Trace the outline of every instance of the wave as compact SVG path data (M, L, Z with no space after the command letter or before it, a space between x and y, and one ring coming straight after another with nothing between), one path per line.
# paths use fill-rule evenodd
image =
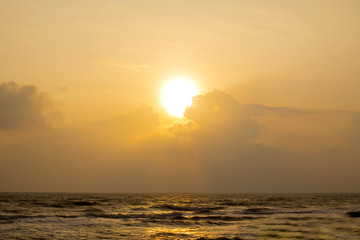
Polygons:
M302 214L306 214L321 213L321 211L317 210L306 210L284 211L279 209L267 208L248 208L242 211L237 211L235 212L239 214L252 215L262 215L281 214Z
M203 220L228 221L238 221L249 220L256 219L259 217L241 216L226 216L214 215L212 216L199 216L187 217L184 219L199 220Z
M33 218L44 218L49 216L43 215L0 215L0 220L14 220L18 219Z
M176 220L199 221L224 221L222 222L231 221L239 221L256 219L259 217L243 216L224 216L220 215L200 216L185 216L182 214L178 212L171 212L171 213L149 214L120 214L122 213L116 214L107 214L87 213L86 216L89 217L101 218L120 219L132 219L132 218L136 219L165 220L163 219L170 220Z
M249 220L254 219L254 217L246 216L223 216L219 215L201 216L185 216L178 212L165 213L153 214L109 214L103 213L103 211L99 209L88 209L85 215L58 215L60 214L54 215L0 215L0 221L5 221L21 219L25 219L48 218L54 217L63 218L68 218L91 217L97 218L120 219L146 219L155 220L159 219L172 220L186 220L199 221L203 220L205 221L209 220L218 221L236 221Z
M223 237L210 238L206 237L202 237L195 239L198 240L242 240L242 238L234 237L233 238Z
M93 207L90 207L84 210L82 210L82 212L98 214L100 213L104 213L104 211L102 209Z
M131 208L132 211L145 211L149 209L145 207L134 207L136 208Z
M155 208L159 208L167 210L184 211L201 212L209 212L211 211L223 209L224 208L219 206L211 207L197 207L185 205L175 205L167 204L163 204L161 205L153 207Z
M82 217L79 215L0 215L0 221L5 221L21 219L28 219L45 218L55 217L64 218L75 218Z
M223 200L217 203L220 205L227 206L247 206L251 204L245 201L235 201L230 199L226 199L224 200Z
M76 206L91 206L96 205L96 202L82 201L71 201L70 203Z
M243 214L254 214L263 215L272 214L276 213L274 209L264 208L248 208L242 211Z
M360 216L360 211L353 211L345 213L350 217L355 218L359 218Z
M168 213L150 214L120 214L122 213L116 214L101 214L90 212L89 212L85 215L88 217L102 218L119 219L128 219L132 218L139 219L143 218L154 219L179 219L183 218L183 215L181 213L175 212Z

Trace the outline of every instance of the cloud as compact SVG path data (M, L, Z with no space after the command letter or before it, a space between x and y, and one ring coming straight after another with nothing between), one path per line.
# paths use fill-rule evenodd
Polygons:
M58 120L60 116L53 100L44 93L39 92L35 86L31 85L21 85L14 82L5 82L0 85L0 128L7 129L32 129L45 128L51 126L55 120Z
M70 92L70 88L69 87L61 86L63 87L58 87L58 91L63 93L67 93Z
M234 98L221 91L215 91L195 97L193 106L186 108L187 122L176 122L169 127L160 126L157 115L149 105L141 104L133 112L91 125L83 129L76 128L72 129L56 128L35 135L27 131L5 131L0 137L0 191L95 191L118 192L337 192L354 192L359 190L360 175L358 174L360 153L358 145L347 144L348 148L340 148L338 139L331 138L339 129L348 127L349 122L357 122L358 116L345 113L285 114L270 107L261 107L262 112L271 110L273 114L255 114L248 106L239 104ZM261 118L261 124L265 124L271 130L266 132L268 142L276 144L268 145L261 138L264 133L257 118ZM287 138L278 138L279 133L290 134L297 140L293 143ZM320 148L319 138L325 138L333 143ZM304 143L314 145L314 148L295 148ZM354 124L350 130L359 129L359 125ZM284 147L284 142L290 143Z
M349 126L344 130L339 133L339 134L346 142L346 146L352 148L358 149L359 155L360 153L359 147L360 145L360 113L358 112L352 114L352 124Z
M158 115L153 111L152 107L148 106L147 104L141 103L134 111L128 114L112 117L97 123L93 125L102 129L107 129L113 132L111 134L118 134L122 136L126 137L134 135L142 135L147 134L155 130L159 123L158 119Z
M353 117L353 120L354 124L356 127L360 127L360 113L355 113Z
M247 104L243 106L253 115L255 116L259 115L272 114L279 114L283 115L288 114L312 114L321 113L318 111L308 111L299 109L283 107L275 107L267 106L259 104Z
M158 117L156 113L154 113L152 107L149 106L143 103L142 102L134 112L124 116L120 117L119 122L122 126L124 126L129 129L132 129L133 132L145 133L154 130L154 129L158 124Z
M251 119L251 115L249 111L238 103L234 98L218 90L212 92L194 97L192 106L188 107L185 112L184 116L188 119L198 124L199 128L198 130L200 135L209 140L213 139L215 141L219 143L225 143L230 145L235 143L237 145L245 143L259 134L259 128L255 121Z

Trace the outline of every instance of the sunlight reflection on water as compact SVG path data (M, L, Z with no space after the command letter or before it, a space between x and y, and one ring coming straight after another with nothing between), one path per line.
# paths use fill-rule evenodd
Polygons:
M13 193L0 193L0 239L31 239L35 238L50 239L196 239L281 239L360 239L360 219L348 217L345 213L349 211L360 209L360 194L354 194L182 194L57 194L51 193L47 194Z

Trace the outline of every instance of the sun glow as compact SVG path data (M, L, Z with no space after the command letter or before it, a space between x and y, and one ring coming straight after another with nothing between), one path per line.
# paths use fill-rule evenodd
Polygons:
M182 117L186 107L191 106L192 102L192 98L198 94L198 90L196 86L190 81L186 79L182 78L174 78L164 86L162 93L162 102L164 106L171 115L178 117Z

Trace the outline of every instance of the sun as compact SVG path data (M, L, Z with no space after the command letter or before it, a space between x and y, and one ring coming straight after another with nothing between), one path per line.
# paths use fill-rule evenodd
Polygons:
M192 82L187 79L183 78L175 78L170 81L166 83L162 90L162 101L163 105L171 115L178 117L182 117L184 113L186 107L191 106L192 102L192 98L198 94L198 90L196 86Z

